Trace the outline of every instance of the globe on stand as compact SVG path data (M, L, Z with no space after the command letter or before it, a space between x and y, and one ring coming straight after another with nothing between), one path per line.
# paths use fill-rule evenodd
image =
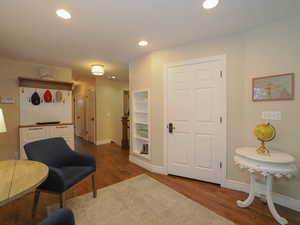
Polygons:
M270 155L270 151L266 148L265 143L265 142L269 142L273 140L276 136L276 131L274 127L269 123L265 124L260 124L256 126L254 130L254 134L257 138L257 139L261 141L261 146L256 150L258 154Z

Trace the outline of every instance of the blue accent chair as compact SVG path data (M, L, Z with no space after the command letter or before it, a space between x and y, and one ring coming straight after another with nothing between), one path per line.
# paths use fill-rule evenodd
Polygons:
M76 152L71 149L63 138L51 138L26 144L24 148L28 159L46 164L49 168L49 173L47 178L37 189L35 193L32 215L34 218L41 191L60 195L60 207L63 208L65 200L64 193L78 183L88 176L92 176L93 195L95 199L97 195L95 175L96 169L96 161L94 157L90 155Z
M63 208L53 213L46 219L41 223L38 225L75 225L74 218L74 216L71 210L66 208Z

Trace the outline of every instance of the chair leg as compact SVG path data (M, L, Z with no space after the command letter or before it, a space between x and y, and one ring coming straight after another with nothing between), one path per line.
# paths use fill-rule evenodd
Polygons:
M40 191L38 190L36 190L34 194L34 201L32 211L32 218L35 218L37 208L40 196Z
M65 195L66 194L62 193L60 195L60 208L64 208L65 204Z
M95 174L94 173L91 177L92 179L92 183L93 193L93 197L96 198L97 197L97 193L96 182Z

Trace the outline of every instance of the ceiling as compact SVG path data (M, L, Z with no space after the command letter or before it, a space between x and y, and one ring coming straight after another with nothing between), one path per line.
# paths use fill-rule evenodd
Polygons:
M89 74L89 65L96 63L105 64L106 74L115 75L124 80L128 79L128 63L133 59L148 52L178 45L201 39L214 37L247 30L253 27L294 13L298 13L300 9L300 0L221 0L217 8L209 11L202 9L202 0L87 0L0 0L0 54L8 57L42 63L72 67L74 71L84 74ZM72 14L72 20L62 20L56 16L55 11L60 8L64 8ZM145 48L138 47L137 42L143 39L148 40L150 44Z

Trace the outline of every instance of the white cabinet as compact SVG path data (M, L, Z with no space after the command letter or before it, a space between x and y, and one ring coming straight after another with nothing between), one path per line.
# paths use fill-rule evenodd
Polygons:
M75 150L74 139L74 126L72 125L57 125L55 126L48 126L34 127L30 127L20 128L20 159L25 159L27 158L24 150L24 146L28 143L40 140L57 137L63 137L72 150Z

